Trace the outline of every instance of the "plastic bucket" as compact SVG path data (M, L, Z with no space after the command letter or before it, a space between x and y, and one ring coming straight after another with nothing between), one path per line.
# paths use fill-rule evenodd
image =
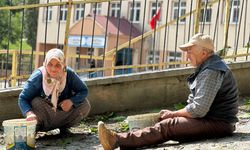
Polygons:
M6 149L9 150L17 150L15 149L22 150L27 150L34 149L35 147L35 137L36 125L36 121L27 121L24 119L14 119L10 120L4 120L2 124L4 128L5 141Z
M129 129L130 131L132 130L141 129L147 127L152 126L159 121L160 115L159 113L150 113L148 114L144 114L138 115L128 116L127 119L129 125Z

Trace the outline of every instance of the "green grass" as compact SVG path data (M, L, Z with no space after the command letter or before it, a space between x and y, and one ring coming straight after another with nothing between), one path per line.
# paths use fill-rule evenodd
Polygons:
M250 113L249 112L245 112L247 113L244 113L240 115L239 114L239 118L244 119L249 119L250 117Z
M129 131L129 126L127 122L123 121L124 122L119 122L119 131L121 132L125 132Z
M116 122L120 122L125 120L126 118L126 116L114 116L113 118L109 118L109 120Z
M184 103L178 103L174 104L174 109L177 110L182 109L186 106L185 105Z
M12 50L20 50L21 42L20 44L20 40L19 42L15 43L16 44L10 43L9 49ZM23 39L22 44L22 50L31 50L32 49L30 45L29 45L25 39ZM0 49L3 49L1 46Z
M25 40L23 40L22 43L22 50L31 50L32 49L30 45L26 43L28 42ZM21 43L19 42L15 44L11 44L10 47L10 49L17 50L21 49L20 48Z
M244 100L244 105L250 105L250 98L246 98L245 102Z
M244 119L249 119L250 117L250 98L244 98L244 102L243 105L240 106L240 110L244 111L242 112L243 113L239 115L239 118Z

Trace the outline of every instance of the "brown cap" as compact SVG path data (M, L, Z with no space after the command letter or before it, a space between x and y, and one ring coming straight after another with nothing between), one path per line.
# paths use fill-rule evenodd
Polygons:
M189 42L184 44L178 47L182 50L185 51L189 50L188 49L188 48L194 45L197 45L208 49L209 50L214 51L214 44L212 39L209 35L200 33L196 34L191 38Z

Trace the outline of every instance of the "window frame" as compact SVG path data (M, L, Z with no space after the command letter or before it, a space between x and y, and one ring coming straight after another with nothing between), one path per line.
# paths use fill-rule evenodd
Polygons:
M74 11L74 21L77 21L82 19L83 18L84 18L83 14L84 16L84 4L76 4L74 8L75 8ZM78 18L77 16L78 13Z
M47 22L52 22L53 16L53 6L47 6L49 7L44 7L43 12L43 22L46 22L47 9L48 11L48 15Z
M161 8L163 3L162 1L158 1L157 8L157 9L156 11L156 6L154 6L152 5L157 3L155 2L151 2L150 7L150 11L149 14L150 12L149 18L150 16L149 21L150 21L155 14L156 16L157 11ZM158 22L162 21L162 11L159 19L158 21L160 21Z
M113 2L112 4L111 2L110 15L112 17L117 17L118 18L120 16L121 12L120 7L120 3L118 2ZM113 13L114 10L114 15L112 15ZM113 7L114 4L115 7Z
M93 55L92 56L94 55L94 50L96 49L92 48L88 48L87 51L87 55L89 56ZM87 59L87 63L90 64L91 63L91 59Z
M181 62L182 61L182 57L183 53L182 52L178 52L178 50L175 55L175 51L168 51L168 56L166 58L168 63L169 62ZM175 64L177 65L169 65L169 68L173 68L176 67L177 68L181 66L180 64ZM175 59L176 57L176 61L174 61Z
M92 14L101 15L102 5L102 3L93 3L91 6L91 10ZM94 6L97 4L97 7Z
M154 64L155 64L159 63L160 59L160 50L154 50L156 51L151 50L149 51L148 52L148 63L151 64L154 62ZM155 53L155 55L152 54ZM153 57L154 55L154 59Z
M205 8L201 9L199 22L202 23L203 23L203 20L204 17L203 17L206 13L205 22L204 23L207 24L211 24L212 20L212 7L207 5L207 7L206 11L205 12ZM206 1L204 0L203 0L202 5L203 6L205 6L206 5ZM208 17L208 13L209 15L209 20ZM208 2L209 4L209 1Z
M240 21L239 20L240 15L239 17L240 9L240 0L234 0L230 1L234 4L231 4L232 8L231 7L230 18L230 24L236 24ZM235 15L235 11L234 10L238 11L236 15L237 15L237 19L237 21L234 20L234 16L235 18L236 16L233 15ZM235 2L239 2L237 4L239 5L235 5L234 1Z
M179 17L185 14L186 14L186 12L187 2L185 0L181 0L180 3L181 3L180 6L180 10L178 16ZM176 17L175 16L175 10L178 14L178 5L179 1L173 1L173 5L172 9L173 7L172 14L172 18L173 20L178 18ZM182 18L184 19L179 20L179 24L185 24L186 22L186 18ZM182 6L182 3L185 3L185 6ZM177 6L174 5L177 3Z
M128 18L130 22L134 23L138 23L140 22L141 6L142 6L140 1L135 1L134 4L135 5L134 7L132 2L129 3L129 12L128 16L129 14ZM139 6L136 5L139 4ZM133 15L133 16L130 15L134 14ZM138 14L138 19L137 17Z
M59 22L66 22L67 18L68 6L69 5L62 5L59 9ZM62 16L61 14L62 11Z

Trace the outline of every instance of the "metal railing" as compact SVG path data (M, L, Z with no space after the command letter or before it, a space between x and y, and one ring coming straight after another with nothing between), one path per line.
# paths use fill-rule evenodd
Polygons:
M1 74L0 79L4 88L18 86L27 79L34 69L40 65L43 60L46 53L50 48L55 47L62 48L66 57L67 64L78 72L81 76L90 78L96 77L139 72L181 67L188 66L184 55L177 49L178 45L187 42L194 33L201 32L207 33L213 36L218 53L224 55L226 61L237 61L248 60L250 43L250 20L247 12L248 0L241 0L235 5L235 1L226 0L206 0L203 4L201 0L196 0L196 7L193 0L182 1L182 0L165 1L157 0L150 1L144 0L139 1L129 0L96 0L74 1L70 0L66 1L51 2L45 0L40 4L26 4L24 0L21 5L11 6L11 0L8 6L4 6L0 7L0 12L9 11L9 17L5 21L9 22L8 29L11 29L12 15L14 11L19 11L21 20L25 15L25 10L34 9L39 9L38 24L38 31L43 31L36 33L43 36L43 40L36 38L37 42L36 49L28 50L24 50L21 45L18 50L14 50L9 47L10 39L12 33L9 30L9 39L7 48L0 51L1 64L0 65ZM79 46L71 47L69 41L71 36L71 32L78 23L80 28L75 32L79 34ZM99 48L95 48L95 37L100 34L96 31L102 22L103 47ZM161 9L161 18L154 21L155 27L150 30L149 22L158 9ZM82 8L82 18L77 21L73 19L76 14L75 8L79 6ZM89 47L84 47L82 42L84 38L90 38ZM48 35L53 23L55 27L55 34L49 33L55 38L51 39ZM53 13L57 13L58 17L51 21L50 15L53 16ZM67 16L65 22L60 21L62 14ZM22 27L28 22L22 21L19 26ZM20 38L20 42L24 38L22 30ZM126 29L126 34L123 33L125 24L128 29ZM230 36L234 30L236 34L234 37ZM115 26L115 30L111 31L110 26ZM99 4L107 6L99 9ZM63 6L66 6L67 11L62 11ZM112 16L112 11L116 13L116 16ZM137 36L135 32L141 33ZM48 9L52 9L52 14ZM97 14L100 9L101 14ZM43 23L41 18L45 18ZM94 62L94 67L90 64ZM101 18L105 20L100 22ZM89 23L91 19L93 23ZM87 27L89 31L85 31ZM63 36L63 40L59 39Z

